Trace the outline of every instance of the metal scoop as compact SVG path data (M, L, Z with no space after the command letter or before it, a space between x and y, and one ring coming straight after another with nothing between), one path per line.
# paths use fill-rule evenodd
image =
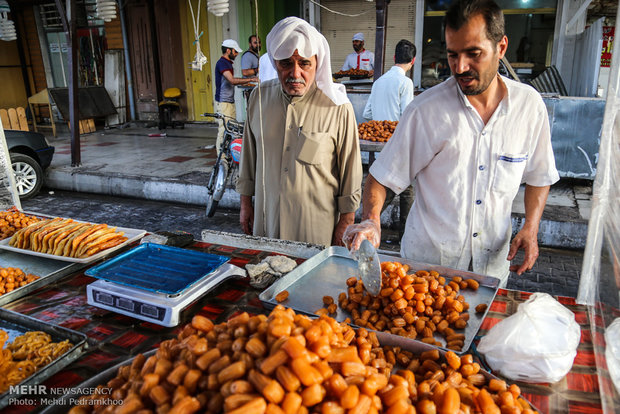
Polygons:
M362 281L366 290L372 295L376 296L380 293L382 277L380 262L375 248L367 239L363 240L357 253L358 259L358 267Z

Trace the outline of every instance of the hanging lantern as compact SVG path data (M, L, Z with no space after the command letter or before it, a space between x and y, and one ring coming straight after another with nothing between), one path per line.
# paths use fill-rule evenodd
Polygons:
M229 0L207 0L207 10L219 18L229 11Z
M98 17L106 22L110 22L111 20L116 19L116 0L97 0L96 4L96 8Z
M17 39L17 34L15 28L14 22L8 19L8 14L10 10L7 0L0 0L0 40L8 41L12 41Z

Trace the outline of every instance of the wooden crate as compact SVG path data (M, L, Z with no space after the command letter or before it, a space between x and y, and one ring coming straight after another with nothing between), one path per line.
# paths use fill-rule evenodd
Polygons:
M0 118L4 129L17 130L28 131L29 129L25 111L24 107L17 107L19 108L0 109Z

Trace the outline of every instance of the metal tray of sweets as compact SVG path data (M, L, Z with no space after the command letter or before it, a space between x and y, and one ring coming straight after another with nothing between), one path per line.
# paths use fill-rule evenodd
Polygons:
M259 295L259 299L268 307L272 307L278 304L274 297L280 292L286 289L289 293L288 299L280 304L303 313L313 315L319 309L324 307L322 300L323 296L332 296L336 302L340 293L347 291L346 279L352 276L359 277L357 261L352 258L348 250L343 247L331 246L306 261L277 281ZM454 330L465 335L464 345L461 351L456 353L461 354L468 350L497 292L500 281L496 278L444 267L415 262L405 258L383 255L378 255L381 261L396 261L409 265L412 271L423 270L435 270L448 281L453 277L458 276L477 280L481 286L475 291L468 289L459 291L470 305L470 318L465 330ZM420 341L384 332L377 331L377 335L383 344L395 345L411 351ZM342 321L351 316L348 312L338 307L337 314L331 315L338 321ZM480 303L487 304L487 310L482 313L475 313L474 308ZM445 345L445 340L439 334L435 334L435 339Z
M4 268L9 267L14 267L19 268L26 274L32 273L40 278L24 286L17 288L10 292L6 293L0 295L0 307L29 294L35 290L52 283L66 276L76 272L86 267L86 264L74 263L46 258L27 255L4 250L0 250L0 267Z
M65 340L69 340L73 347L56 359L16 385L23 386L30 386L39 384L61 370L75 360L83 353L87 346L87 339L86 335L63 327L43 322L37 319L8 310L0 308L0 328L8 333L9 337L7 343L12 341L18 336L30 331L41 331L49 334L52 338L52 342L60 342ZM17 392L11 392L11 388L0 395L0 410L8 405L11 398L29 397L28 398L41 396L31 389L26 389L27 394L22 394L23 389L19 387Z

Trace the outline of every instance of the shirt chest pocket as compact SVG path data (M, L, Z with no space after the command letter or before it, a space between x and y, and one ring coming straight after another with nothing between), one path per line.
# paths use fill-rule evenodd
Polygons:
M521 183L522 178L528 158L528 153L518 154L513 154L503 153L505 154L500 154L496 162L495 175L492 188L495 192L507 194L516 194Z
M331 136L331 134L323 132L310 132L300 131L297 146L297 155L296 159L303 164L316 165L322 164L328 160L333 152L334 145Z

